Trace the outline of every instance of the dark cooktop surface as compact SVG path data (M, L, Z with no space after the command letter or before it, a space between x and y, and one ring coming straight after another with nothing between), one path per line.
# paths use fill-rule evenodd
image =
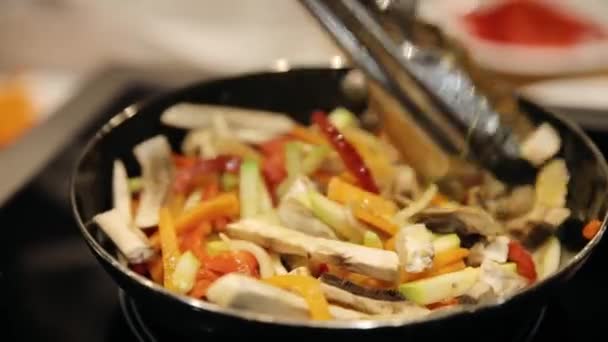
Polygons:
M118 288L96 261L79 235L67 204L67 187L72 165L84 140L95 126L129 104L162 89L156 85L134 83L124 88L119 95L112 98L85 130L27 186L0 209L0 288L0 324L6 325L0 334L1 341L83 341L94 342L117 341L158 341L173 340L171 334L146 323L145 317L134 313L138 307L127 296L121 296ZM606 243L602 243L586 265L558 296L550 302L540 320L530 323L520 341L574 341L591 339L592 334L604 334L605 311L608 306L608 297L605 291L608 286L604 273L608 255ZM589 132L604 152L608 153L608 132Z

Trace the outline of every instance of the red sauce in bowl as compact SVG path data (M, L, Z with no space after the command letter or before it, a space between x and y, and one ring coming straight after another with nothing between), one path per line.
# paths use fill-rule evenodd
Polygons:
M497 43L508 44L542 46L567 46L586 41L606 38L606 32L600 27L577 16L566 13L562 10L554 7L545 2L532 0L512 0L503 2L495 6L474 11L463 17L469 30L479 38Z

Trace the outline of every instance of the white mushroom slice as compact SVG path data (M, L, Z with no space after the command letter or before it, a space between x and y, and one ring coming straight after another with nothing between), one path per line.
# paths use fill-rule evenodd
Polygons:
M338 238L332 229L320 220L314 216L313 212L294 198L282 201L278 208L278 215L283 226L309 235L324 238L337 240Z
M526 280L514 272L512 272L502 267L497 263L490 260L485 260L480 267L480 280L488 284L499 298L505 298L513 294L526 286Z
M139 144L132 150L142 169L142 178L143 188L141 193L140 202L137 213L135 217L135 222L138 227L145 228L151 227L157 225L159 216L158 214L161 206L170 188L173 177L174 167L171 158L171 147L165 136L158 135Z
M127 259L130 263L140 263L147 260L154 255L154 251L145 235L137 228L132 226L125 220L123 214L115 208L97 215L92 219L114 243L119 250Z
M561 139L559 134L549 123L543 123L537 127L535 131L530 134L521 144L521 154L523 158L529 161L535 166L539 166L557 154L557 153L561 147Z
M207 299L211 302L224 307L250 311L272 315L280 317L295 319L309 319L310 317L308 306L304 299L293 293L265 283L247 276L235 273L231 273L221 277L217 280L208 288L207 295ZM367 315L351 310L331 305L329 307L330 314L336 319L357 319L365 317Z
M509 244L510 240L507 236L497 236L486 246L483 252L484 261L487 260L493 261L499 263L505 263L507 260L509 248Z
M113 194L113 207L124 217L125 221L130 224L132 222L131 201L131 196L128 183L128 175L125 167L122 161L118 160L115 160L113 166L113 180L112 184Z
M227 225L227 234L236 238L251 241L279 253L306 256L316 260L330 264L342 266L351 271L388 281L394 281L399 274L399 260L395 252L362 246L340 241L314 237L278 225L274 225L255 219L245 219Z
M433 237L432 233L426 228L424 224L415 224L402 227L396 235L395 242L395 249L398 255L402 267L406 272L413 273L418 273L430 268L433 264L434 250L432 241Z
M189 130L194 129L206 128L212 126L212 119L214 115L219 115L223 117L231 127L257 129L276 134L281 134L286 133L293 128L294 122L285 114L281 113L247 108L233 107L217 105L186 103L178 103L165 110L161 117L161 121L163 124Z
M423 223L432 231L438 233L451 233L456 232L460 234L479 234L485 236L495 236L503 233L504 229L502 225L498 222L489 214L480 208L467 206L456 207L428 208L416 215L415 221L419 223Z
M385 314L383 315L398 313L404 311L406 307L414 305L414 304L404 301L396 302L398 301L388 301L378 300L361 296L358 296L337 287L322 283L321 287L327 299L332 302L341 305L351 307L359 311L371 314Z

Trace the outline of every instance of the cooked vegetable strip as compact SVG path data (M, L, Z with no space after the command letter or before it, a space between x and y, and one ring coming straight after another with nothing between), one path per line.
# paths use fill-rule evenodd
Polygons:
M240 190L239 194L240 198L240 210L241 208L240 216L243 218L247 218L252 217L259 213L259 194L261 189L259 185L260 184L259 175L259 168L257 163L251 160L247 160L241 164L240 175Z
M366 231L364 235L363 244L367 247L383 249L383 245L382 241L378 235L371 231Z
M457 272L444 274L430 278L410 282L400 285L399 289L406 298L420 305L426 305L442 301L443 300L460 296L466 293L477 281L480 273L479 269L469 267Z
M321 283L316 279L308 276L288 275L280 275L265 279L264 281L274 286L296 292L305 299L308 305L312 320L328 320L332 318L329 310L329 306L321 288Z
M222 191L227 192L233 191L237 188L239 183L239 179L237 175L230 173L226 172L222 173L222 174L220 179Z
M234 193L224 193L214 198L200 203L192 209L184 212L175 222L175 228L178 233L183 231L189 227L191 227L200 222L206 220L210 220L222 217L231 217L237 215L239 211L239 201Z
M589 221L584 227L582 231L583 236L587 239L590 240L598 233L601 227L601 221L600 221L596 219Z
M384 217L369 211L362 207L358 206L353 206L352 210L355 217L368 224L387 235L392 236L397 232L397 225L396 225L388 219Z
M526 278L531 282L535 282L537 275L534 262L532 257L518 241L512 240L509 244L509 254L508 259L516 263L518 273Z
M160 209L159 228L160 239L163 262L164 281L163 282L164 287L173 291L178 291L177 285L173 283L173 276L179 256L179 250L176 232L173 219L168 208L164 207Z
M323 162L331 150L325 145L318 145L312 147L311 151L306 155L302 161L301 170L302 174L307 175L311 175L320 168Z
M469 254L469 250L462 248L456 248L458 249L453 249L439 253L437 253L433 259L432 267L423 272L417 273L410 273L406 272L402 274L402 282L417 280L455 271L458 269L460 264L464 265L463 261Z
M124 216L125 221L130 224L132 221L131 194L129 187L129 181L126 169L121 160L115 160L113 166L113 178L112 182L113 194L113 207Z
M315 191L310 191L308 194L308 199L311 205L311 208L314 215L329 226L332 227L339 236L348 240L354 243L361 243L365 229L356 222L356 220L349 211L348 208L342 206L337 203L332 201Z
M259 200L258 198L259 204L259 213L264 214L268 213L273 211L273 202L271 196L265 183L263 179L258 175L258 184Z
M352 204L361 208L374 215L382 217L391 217L397 212L397 207L394 202L385 199L378 195L361 189L348 183L343 181L338 177L333 177L329 182L327 191L329 199L344 204Z
M159 210L168 193L174 172L174 168L171 159L171 147L168 141L164 136L158 135L139 144L132 150L141 167L142 171L143 189L140 198L140 204L135 219L135 223L142 228L148 228L157 225L159 217Z
M399 265L397 255L393 252L362 246L344 242L314 237L276 225L270 225L262 221L251 219L246 219L227 225L227 235L241 239L251 241L279 253L291 254L310 257L321 262L342 266L351 271L371 276L382 280L393 281L397 279Z
M359 121L353 113L347 109L343 107L337 107L333 111L329 113L328 118L331 123L338 129L342 130L349 127L359 127Z
M259 273L262 278L267 278L272 276L275 274L274 269L274 264L270 256L266 250L259 246L249 241L229 239L223 235L223 240L227 243L231 250L240 250L248 252L255 256L256 259L259 266ZM221 237L223 234L220 234Z
M350 143L345 138L340 131L331 124L323 112L318 111L312 114L312 119L339 154L347 167L355 176L364 189L373 193L378 193L379 190L369 170L358 153Z
M137 227L133 227L130 223L126 221L124 215L115 208L96 215L93 219L110 239L111 239L120 251L127 259L130 263L140 263L149 259L154 255L154 250L145 236Z
M300 144L296 142L288 142L285 146L285 153L286 167L288 178L293 178L297 177L301 173L302 169L301 165L302 161L302 152Z
M286 198L280 203L278 210L278 214L281 224L287 228L295 230L313 236L331 239L338 239L338 238L332 229L313 214L312 210L307 207L295 198Z
M194 285L195 281L196 275L200 266L200 262L194 255L191 251L187 251L179 257L176 265L175 270L172 275L172 282L179 293L186 293L190 291Z

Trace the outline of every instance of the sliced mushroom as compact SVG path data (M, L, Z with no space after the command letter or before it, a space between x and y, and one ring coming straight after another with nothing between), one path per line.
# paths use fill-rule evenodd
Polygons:
M335 275L327 273L324 273L320 278L321 281L331 286L338 287L355 295L365 297L376 300L396 302L405 301L405 297L398 291L394 289L387 289L371 288L359 285L349 280L341 278Z
M568 208L546 208L538 204L532 211L518 218L508 221L505 225L510 235L517 239L522 241L526 246L533 249L537 247L556 231L559 226L569 217L571 212Z
M504 196L496 200L494 207L489 209L499 218L513 218L524 214L532 210L535 200L535 191L533 186L518 186L511 191L507 196Z
M283 134L288 132L293 128L294 122L288 115L282 113L246 108L206 104L184 103L178 103L165 110L161 116L161 122L166 125L189 130L211 127L213 124L213 117L217 115L223 117L230 126L239 129L255 129L276 134Z
M401 227L395 237L395 249L398 255L402 267L406 272L413 273L419 273L430 268L433 264L434 250L432 239L432 233L426 228L424 224L414 224Z
M141 193L139 206L135 218L135 222L138 227L145 228L152 227L157 225L159 216L158 212L169 191L173 179L174 167L171 158L171 147L166 137L161 135L158 135L135 146L133 152L142 169L142 175L143 189Z
M396 252L366 247L341 241L315 237L277 225L270 224L256 219L245 219L227 225L227 234L232 237L250 241L282 254L293 254L303 256L333 265L342 266L349 270L383 280L394 281L399 273L399 261Z
M415 305L406 301L388 301L372 299L367 297L356 295L341 288L324 283L322 283L321 287L325 295L329 301L341 305L351 307L359 311L371 314L395 314L405 310L410 307Z
M456 233L464 235L479 234L485 236L493 236L498 235L504 232L504 227L491 216L491 215L479 208L467 206L462 206L451 208L427 208L415 216L414 220L418 223L423 223L432 231L438 233Z
M116 208L96 215L93 220L113 242L121 253L130 263L141 263L151 258L155 253L144 233L140 231L137 227L133 227L125 218L123 214Z
M126 223L127 221L130 225L132 221L131 200L131 194L129 190L128 179L128 175L124 163L119 160L115 160L113 167L113 178L112 182L113 196L113 206L118 212L124 216Z

